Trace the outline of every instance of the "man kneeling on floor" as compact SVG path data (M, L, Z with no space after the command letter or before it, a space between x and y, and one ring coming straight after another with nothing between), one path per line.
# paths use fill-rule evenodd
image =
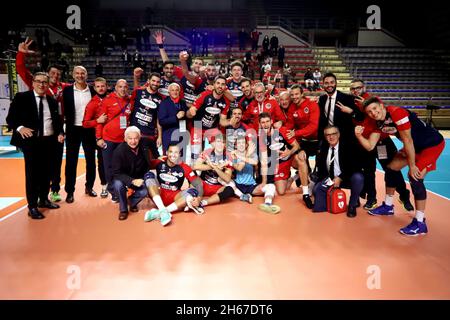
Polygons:
M150 196L157 207L146 212L144 219L146 222L159 219L163 226L167 225L171 220L171 212L186 208L191 210L198 214L203 214L204 210L200 204L203 194L203 186L201 180L190 167L180 160L180 148L177 142L172 142L168 147L167 152L167 156L157 159L151 161L151 168L156 170L156 174L149 172L145 175L145 180ZM193 187L180 191L186 178Z
M119 198L119 207L120 209L119 220L125 220L128 216L128 203L131 212L138 212L137 206L140 201L147 196L147 189L144 183L144 175L149 171L150 165L150 157L148 149L140 144L141 132L136 126L130 126L125 131L125 142L121 143L116 149L113 154L113 188ZM127 193L130 188L133 193L127 198Z
M321 212L327 210L327 203L326 194L329 187L351 188L351 194L347 214L348 217L356 217L356 209L359 205L359 196L364 184L364 177L360 171L357 163L355 163L352 151L344 141L340 141L340 133L338 128L334 126L327 126L324 130L324 136L326 141L323 142L317 157L317 164L319 180L314 187L313 192L315 198L313 212Z

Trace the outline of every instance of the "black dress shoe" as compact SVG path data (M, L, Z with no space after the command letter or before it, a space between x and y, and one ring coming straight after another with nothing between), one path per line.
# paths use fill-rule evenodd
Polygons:
M128 217L128 213L129 215L128 211L123 211L125 212L120 212L119 216L119 220L126 220Z
M313 203L309 195L303 195L303 200L305 204L308 209L312 209L313 207Z
M30 209L29 210L28 215L33 219L43 219L46 217L36 208L32 208Z
M356 211L356 207L349 206L347 212L347 216L351 218L352 218L356 217L357 213Z
M46 201L40 202L38 203L38 207L40 208L57 209L61 207L59 205L52 202L48 200L44 200Z
M137 206L130 206L130 212L138 212L139 210Z
M89 195L91 197L97 197L97 193L92 189L86 188L85 190L85 194Z
M72 203L74 202L74 198L73 193L68 193L66 198L66 202L68 203Z

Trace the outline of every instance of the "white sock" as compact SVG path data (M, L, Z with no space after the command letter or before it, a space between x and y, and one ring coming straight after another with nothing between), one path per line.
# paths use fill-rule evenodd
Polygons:
M160 196L161 195L157 195L152 198L152 199L155 204L159 210L165 209L165 207Z
M102 185L102 189L103 191L107 189L107 185Z
M201 204L203 207L208 205L208 203L206 199L202 199L204 200L201 200Z
M415 217L419 222L423 222L424 221L425 213L421 211L417 210L416 209Z
M302 186L303 194L304 195L309 195L309 190L308 186Z
M393 204L393 197L392 195L388 195L386 194L385 200L385 204L389 206L392 206Z
M235 189L234 187L234 192L236 196L241 197L243 194L237 187Z
M270 205L272 204L272 197L265 197L265 204Z
M178 210L178 208L176 204L174 203L170 204L166 209L170 212L173 212Z

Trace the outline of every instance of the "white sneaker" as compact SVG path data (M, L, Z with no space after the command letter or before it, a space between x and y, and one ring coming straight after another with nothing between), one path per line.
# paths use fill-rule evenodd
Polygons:
M186 201L187 207L188 207L197 214L203 214L204 212L204 210L201 205L197 207L192 204L192 198L187 198Z

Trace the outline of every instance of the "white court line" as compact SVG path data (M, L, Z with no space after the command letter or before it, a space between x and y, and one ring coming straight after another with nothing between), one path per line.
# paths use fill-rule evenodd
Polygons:
M450 200L450 198L447 198L447 197L432 191L428 189L425 189L429 192L444 199L449 200ZM383 173L384 175L384 171L379 169L375 169L378 171ZM406 183L409 184L410 184L409 181L405 180Z
M24 209L28 207L28 204L25 205L11 213L1 218L0 217L0 222L1 222L11 217L18 213ZM76 178L76 180L77 180L82 177L85 176L85 173ZM66 185L61 185L61 190L64 186Z

